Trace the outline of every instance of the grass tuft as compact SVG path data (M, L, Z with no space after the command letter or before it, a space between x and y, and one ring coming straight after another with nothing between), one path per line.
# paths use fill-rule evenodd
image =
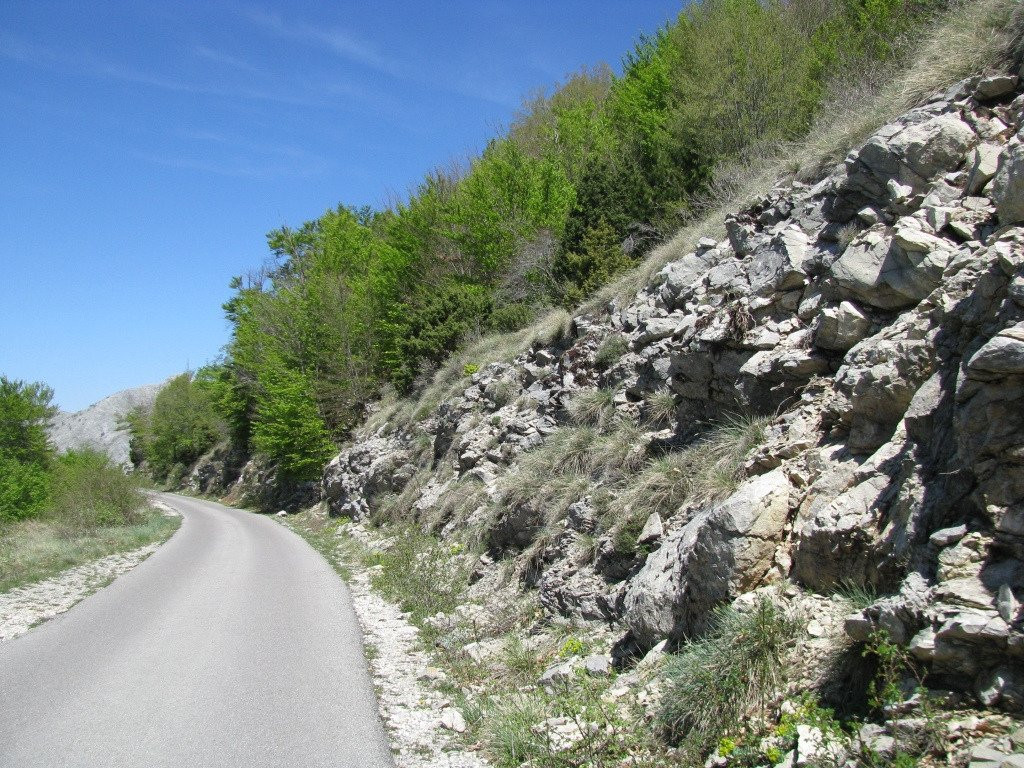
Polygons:
M598 349L595 355L595 363L599 369L606 369L612 367L625 355L628 350L628 343L624 337L620 334L615 333L605 338Z
M726 737L737 734L744 726L766 719L773 699L785 681L784 655L794 641L796 627L771 600L762 597L748 614L729 607L717 611L715 627L705 636L692 641L665 666L669 686L659 718L670 736L694 756L704 757Z
M602 430L613 421L616 415L614 404L615 392L609 388L584 391L575 397L566 405L571 419L574 424L593 427Z
M676 401L674 394L668 391L654 393L647 398L645 406L645 418L652 426L661 427L669 426L675 421Z
M684 501L709 502L723 497L734 491L743 477L742 467L747 454L764 441L770 417L731 415L723 423L682 451L668 454L651 461L620 494L617 508L643 520L655 511L664 517L673 515Z

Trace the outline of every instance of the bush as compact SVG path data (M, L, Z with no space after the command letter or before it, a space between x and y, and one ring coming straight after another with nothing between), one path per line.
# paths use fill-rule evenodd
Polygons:
M53 390L41 382L29 383L0 376L0 456L23 463L35 463L45 465L52 455L46 432L47 423L56 413L56 408L51 405Z
M0 524L33 517L45 506L49 495L50 478L45 467L36 462L22 462L12 458L0 458Z
M425 292L414 300L396 307L389 328L394 351L386 362L391 380L400 391L407 392L412 386L418 372L426 363L434 367L449 355L471 331L479 332L492 310L492 300L486 287L472 283L452 281L443 286Z
M601 344L595 355L595 363L599 369L607 369L617 363L628 350L628 343L625 338L618 334L614 334L607 337Z
M47 469L53 454L46 432L47 423L57 411L51 404L53 393L49 387L39 382L29 383L0 376L0 523L36 516L47 500L49 483Z
M679 742L689 751L702 758L719 744L722 738L737 734L743 726L767 718L772 697L778 692L786 677L784 656L794 639L796 627L769 599L762 597L748 613L742 613L728 606L717 611L713 629L705 636L688 643L680 654L671 658L665 669L669 685L659 718L673 740Z
M459 561L454 559L452 550L431 536L411 527L397 531L388 549L372 556L373 563L382 567L372 578L373 585L388 599L398 603L416 625L422 625L424 619L439 612L450 612L461 603L463 594L467 585L468 571Z
M227 436L227 427L215 408L213 394L215 390L208 381L201 385L188 373L183 373L170 381L157 395L149 412L137 409L128 414L125 420L130 431L133 456L147 462L155 478L167 479L176 465L191 465L218 440Z
M144 501L136 480L110 461L104 454L90 449L65 453L54 462L52 473L52 496L45 513L46 518L55 521L62 527L72 531L88 531L96 528L136 524L141 520Z

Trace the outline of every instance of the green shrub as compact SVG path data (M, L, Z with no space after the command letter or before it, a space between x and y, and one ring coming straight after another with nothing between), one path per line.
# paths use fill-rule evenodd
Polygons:
M595 355L595 363L599 369L606 369L617 363L628 350L628 344L625 338L618 334L612 334L605 339L598 349Z
M32 517L40 511L47 500L49 489L48 466L54 454L48 442L46 426L57 410L51 405L53 391L43 383L28 383L0 376L0 523Z
M91 450L67 452L54 462L52 473L52 495L45 514L47 518L72 531L88 531L96 528L133 525L141 521L144 501L136 480L110 461L104 454Z
M381 566L381 570L372 576L372 584L387 598L399 604L403 610L409 613L412 621L421 626L424 619L439 612L450 612L461 603L467 584L468 572L460 560L452 555L451 549L433 537L413 527L396 530L389 547L385 551L372 555L373 564Z
M501 333L509 333L529 326L537 316L538 312L534 304L524 302L517 302L499 306L495 308L487 320L488 327L492 330Z
M281 365L274 369L270 369L264 374L263 388L257 399L257 418L253 425L252 442L254 448L277 464L284 478L299 481L316 478L332 454L336 450L310 392L310 382L301 373Z
M492 310L493 304L488 290L482 285L459 281L451 281L440 287L432 288L413 300L396 306L387 329L392 339L393 351L386 362L391 380L400 391L407 392L412 386L418 372L425 363L435 366L449 355L470 332L480 332Z
M612 277L628 268L631 263L622 246L622 237L603 220L585 230L580 240L578 250L562 252L555 263L555 275L560 280L564 306L574 307Z
M744 726L763 721L768 715L771 701L786 679L784 656L794 639L796 627L769 599L761 597L749 612L742 613L730 607L720 608L716 614L714 627L707 635L689 642L678 655L671 658L666 667L669 688L664 697L660 720L673 740L677 741L696 756L703 758L718 745L722 738L736 735Z
M137 409L127 414L125 420L131 434L132 450L135 457L146 461L156 479L167 479L176 465L190 466L218 440L227 436L227 427L217 412L209 385L197 383L190 373L184 373L170 380L158 393L149 411Z
M49 497L50 479L47 469L43 465L33 462L22 462L12 458L1 457L0 462L0 524L7 522L33 517L44 507Z
M46 464L53 454L46 433L47 422L56 414L56 408L51 405L53 390L41 382L29 383L0 376L0 457L24 463Z

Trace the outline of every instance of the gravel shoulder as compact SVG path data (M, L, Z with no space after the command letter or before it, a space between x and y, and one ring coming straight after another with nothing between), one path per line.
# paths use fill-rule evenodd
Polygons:
M377 695L379 713L387 729L396 768L487 768L490 764L478 752L472 751L458 733L465 728L461 714L453 706L452 701L437 688L446 679L444 672L434 666L419 637L419 631L398 606L384 599L371 587L371 570L345 552L341 539L346 534L367 547L373 543L360 525L350 524L338 530L333 551L325 553L344 575L362 632L371 674ZM286 524L301 535L302 528ZM315 542L322 549L326 542Z
M109 584L120 575L131 570L159 548L163 542L156 542L128 552L113 554L83 565L68 569L53 577L0 594L0 642L11 640L26 633L32 628L65 612L80 601Z

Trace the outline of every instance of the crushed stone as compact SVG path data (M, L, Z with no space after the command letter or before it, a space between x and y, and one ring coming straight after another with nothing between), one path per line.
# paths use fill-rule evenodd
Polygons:
M65 612L77 603L110 583L120 575L135 567L158 548L162 542L157 542L126 552L113 554L85 564L68 569L50 578L10 590L0 595L0 642L7 641L26 633L32 628Z

